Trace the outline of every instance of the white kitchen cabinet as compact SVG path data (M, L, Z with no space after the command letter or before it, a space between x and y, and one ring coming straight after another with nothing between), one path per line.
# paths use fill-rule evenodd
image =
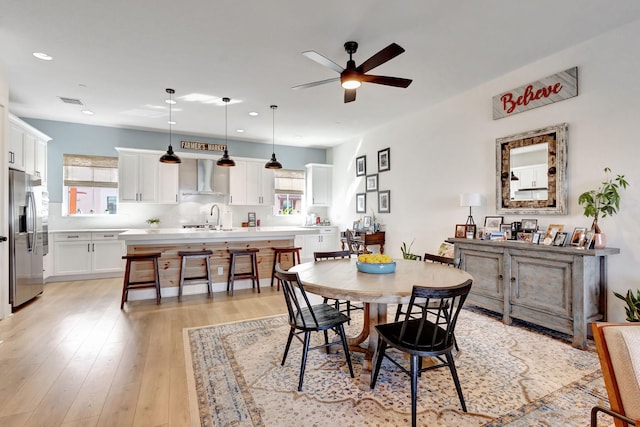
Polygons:
M28 174L37 176L36 171L36 138L32 135L25 132L23 136L24 148L24 156L25 172Z
M10 123L9 148L8 158L10 167L16 169L23 171L25 170L24 143L24 134L22 129L17 125L13 123Z
M158 195L158 203L174 204L178 203L179 183L179 164L158 163L159 172Z
M35 142L35 175L41 177L42 181L42 185L46 187L47 179L47 141L37 140Z
M162 168L163 176L161 177L159 172L160 168L159 153L144 151L133 151L119 149L119 161L118 165L119 181L119 202L154 203L176 203L178 182L178 168L170 169ZM166 192L161 195L160 187Z
M548 181L547 168L545 164L536 165L518 168L514 168L514 175L518 177L518 190L529 189L546 189L548 185Z
M340 250L340 245L337 227L318 227L318 234L308 234L295 236L295 246L302 248L301 253L301 258L302 262L312 261L314 257L314 252L323 251L333 251Z
M331 202L331 190L332 182L331 178L332 172L332 165L320 164L306 164L306 196L307 206L330 206Z
M236 166L229 169L229 183L230 205L270 206L273 204L274 182L274 176L272 170L264 168L264 163L256 161L236 160Z
M117 239L120 230L111 232L82 232L54 233L54 275L58 276L106 273L120 272L124 271L124 264L121 256L125 254L126 247L124 242Z
M43 183L46 183L46 151L47 143L51 138L21 120L12 114L9 114L9 144L8 163L11 168L24 171L29 174L37 176L42 178Z

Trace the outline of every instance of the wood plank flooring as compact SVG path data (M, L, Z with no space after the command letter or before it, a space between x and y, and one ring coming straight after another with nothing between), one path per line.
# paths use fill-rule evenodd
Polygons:
M186 426L190 424L183 347L183 328L222 323L286 313L283 294L267 286L259 294L250 289L237 289L232 297L217 292L211 300L205 295L185 295L181 303L175 298L164 298L158 307L154 301L135 301L125 304L125 309L120 311L121 278L51 283L46 285L44 294L0 323L0 427L62 426L67 427L120 426Z

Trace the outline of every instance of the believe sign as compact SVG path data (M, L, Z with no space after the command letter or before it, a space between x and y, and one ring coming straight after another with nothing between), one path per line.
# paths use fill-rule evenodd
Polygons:
M503 93L493 97L493 119L495 120L542 106L574 97L578 95L577 66L564 71L544 78L537 81Z

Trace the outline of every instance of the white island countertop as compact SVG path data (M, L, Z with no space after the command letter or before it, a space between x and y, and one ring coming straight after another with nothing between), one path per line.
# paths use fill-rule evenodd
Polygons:
M217 230L197 228L162 228L132 229L119 234L118 239L126 241L127 245L140 244L154 244L210 242L241 241L271 240L276 239L294 239L296 235L315 234L319 233L319 227L273 226L268 226L264 227L251 227L233 228L230 230Z

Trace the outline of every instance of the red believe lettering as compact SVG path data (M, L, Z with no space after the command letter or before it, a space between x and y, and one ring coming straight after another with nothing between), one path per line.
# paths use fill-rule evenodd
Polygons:
M509 92L501 96L501 100L503 104L503 108L507 114L511 114L518 105L526 105L535 100L548 97L552 94L558 94L563 88L562 84L558 82L552 85L538 89L533 93L533 85L528 85L525 90L523 95L517 97L515 101L513 99L513 93Z

